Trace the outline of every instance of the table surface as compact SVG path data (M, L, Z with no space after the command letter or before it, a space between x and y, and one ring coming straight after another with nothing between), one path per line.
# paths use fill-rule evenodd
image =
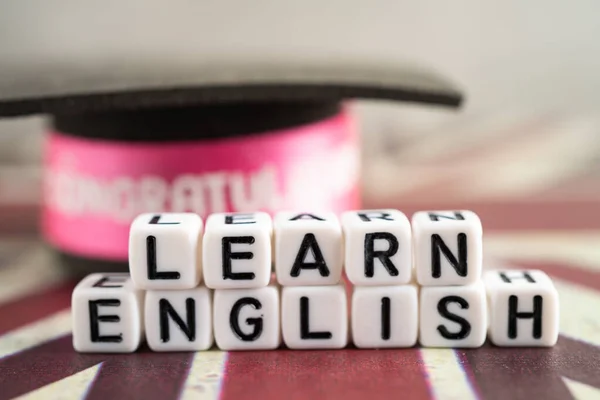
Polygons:
M424 398L459 399L529 399L600 398L600 233L592 228L600 226L600 215L594 202L579 200L568 202L528 201L473 206L482 217L485 230L485 267L540 268L552 276L560 293L561 333L557 346L546 349L497 348L487 344L482 348L466 350L413 348L386 350L290 351L240 352L154 353L144 348L133 355L80 355L72 349L70 327L70 295L75 282L54 267L52 253L33 236L27 234L14 223L16 218L31 219L34 213L21 209L0 211L12 224L1 229L0 260L0 400L23 395L27 398L65 398L216 399L316 399L329 398L351 399Z

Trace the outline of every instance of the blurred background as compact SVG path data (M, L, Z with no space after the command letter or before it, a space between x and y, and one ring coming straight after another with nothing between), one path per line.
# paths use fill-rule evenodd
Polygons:
M361 126L363 167L362 174L364 204L368 206L457 203L467 200L471 203L502 202L526 198L548 201L575 199L590 201L596 199L600 191L598 180L600 172L600 50L600 27L594 1L547 1L536 0L524 3L515 1L493 2L488 1L440 2L415 2L405 5L406 15L381 16L399 21L390 24L389 37L403 58L432 67L457 82L464 88L467 100L461 111L383 102L353 102ZM3 205L18 204L38 204L40 196L40 163L44 133L44 118L0 119L0 201ZM356 21L357 26L364 26L365 21ZM362 33L368 39L368 29Z

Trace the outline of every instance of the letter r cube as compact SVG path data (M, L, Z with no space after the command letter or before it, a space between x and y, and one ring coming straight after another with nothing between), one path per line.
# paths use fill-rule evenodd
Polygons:
M363 210L345 212L341 218L345 241L345 269L349 280L355 285L367 286L392 285L408 284L412 278L412 251L411 228L408 218L401 212L397 210Z

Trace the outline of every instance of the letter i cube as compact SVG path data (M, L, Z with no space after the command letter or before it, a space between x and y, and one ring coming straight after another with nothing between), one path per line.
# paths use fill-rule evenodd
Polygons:
M418 287L412 283L404 285L380 286L354 286L352 298L352 310L351 319L352 337L354 344L359 348L393 348L413 346L417 343L419 322L418 313Z

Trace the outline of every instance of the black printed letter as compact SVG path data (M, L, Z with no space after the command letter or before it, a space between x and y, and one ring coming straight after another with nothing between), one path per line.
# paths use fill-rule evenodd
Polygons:
M305 235L302 242L298 253L296 257L290 273L291 277L298 277L302 269L312 270L313 269L318 269L322 277L328 277L330 273L314 234L309 233ZM313 262L304 262L309 251L312 251L315 261Z
M374 277L374 258L377 257L391 276L399 276L399 271L389 259L397 253L399 246L397 238L389 232L377 232L375 233L369 233L365 235L364 248L365 277ZM374 244L376 240L384 240L388 242L388 249L384 251L374 251Z
M186 305L186 320L187 324L183 321L169 302L169 301L163 298L159 302L160 335L162 342L170 342L169 316L178 326L191 342L195 340L196 330L195 307L195 300L191 298L187 298L185 303Z
M254 219L254 214L235 214L231 215L226 215L225 218L225 224L253 224L257 222Z
M447 339L457 340L466 338L470 334L471 326L467 320L455 314L450 313L448 310L448 305L453 302L458 303L462 309L468 309L469 305L467 301L461 297L457 296L447 296L439 300L437 308L440 315L449 320L458 323L461 327L460 331L455 333L450 332L444 325L440 325L436 328L442 336Z
M103 300L88 301L90 324L90 334L92 342L118 343L122 342L122 334L111 336L100 336L99 329L99 322L119 322L121 318L117 315L99 315L99 306L112 307L119 307L121 303L119 299L101 299Z
M161 279L162 280L178 280L180 277L180 273L172 271L168 272L158 272L157 269L156 255L157 251L156 246L156 236L148 236L146 240L147 244L146 248L147 252L147 265L148 279L153 280Z
M533 318L533 330L532 334L535 339L540 339L542 336L542 322L543 298L539 295L533 296L533 312L518 312L518 297L512 294L509 298L508 334L509 339L513 339L517 338L517 319L528 319Z
M128 279L128 276L115 275L113 276L106 276L102 278L93 285L93 287L110 288L119 288L123 287L123 283Z
M512 275L518 273L522 276L514 276L510 277L504 272L499 272L499 275L502 280L506 283L512 283L513 280L522 279L523 279L530 283L536 283L536 282L530 274L526 271L521 272L517 271L514 272L510 274Z
M252 252L231 252L231 244L253 244L256 239L252 236L240 236L238 237L223 237L222 240L223 279L240 280L251 280L255 278L255 274L252 272L244 272L236 273L232 272L232 260L248 260L253 259L254 255Z
M464 220L464 216L459 212L455 211L454 213L454 217L450 216L432 213L428 213L429 217L431 221L439 221L439 217L440 218L455 220Z
M151 219L149 223L149 224L164 225L174 225L181 224L178 222L159 222L161 215L154 215Z
M459 276L466 277L468 272L467 259L467 236L463 232L457 235L458 247L458 261L443 241L439 235L435 234L431 235L431 250L432 272L432 278L441 278L441 257L440 250Z
M304 296L300 298L300 327L301 333L300 335L301 339L332 339L332 333L327 331L318 332L310 332L309 321L309 299Z
M391 301L389 297L383 297L381 301L382 305L381 306L382 326L381 331L381 338L384 340L389 340L391 335Z
M246 318L246 324L253 327L251 334L245 334L241 329L239 323L239 315L242 307L248 305L257 310L261 310L262 306L259 300L249 297L244 297L235 302L230 313L230 325L235 335L243 341L253 341L257 339L261 336L263 329L263 318Z
M394 219L390 217L391 214L383 212L371 211L372 212L357 213L360 219L365 222L369 222L373 219L379 219L389 221L394 221Z
M320 221L325 221L324 219L319 217L312 214L306 213L302 213L290 218L290 221L295 221L301 219L312 219Z

